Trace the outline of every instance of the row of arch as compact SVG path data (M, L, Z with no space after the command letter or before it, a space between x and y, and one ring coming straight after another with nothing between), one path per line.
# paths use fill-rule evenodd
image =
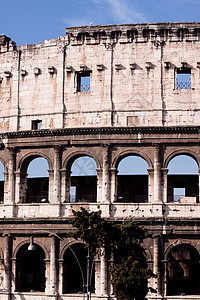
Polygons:
M138 155L127 155L121 155L121 160L118 159L117 170L116 174L117 178L116 183L116 202L148 202L150 193L149 188L149 164L144 158ZM65 181L66 189L69 194L63 202L97 202L98 166L94 158L83 154L78 156L73 156L69 159L69 163L65 172L68 176ZM191 197L196 198L196 202L199 202L199 192L198 185L199 181L198 164L194 158L188 155L178 154L170 160L168 159L168 166L167 186L168 202L179 202L181 197ZM19 198L19 202L26 203L44 203L49 201L49 159L37 155L31 155L21 162L19 185L22 187L19 190L21 194ZM0 200L3 204L4 194L4 168L2 163L0 163Z
M200 269L200 255L197 249L190 243L178 243L178 244L170 247L167 252L166 259L166 270L160 275L164 278L160 279L166 287L165 293L170 296L181 295L200 295L200 283L199 279ZM36 248L33 252L28 250L29 243L24 243L17 249L15 260L12 260L16 263L15 270L15 291L20 292L46 292L46 269L47 254L41 245L34 243ZM83 243L74 243L69 247L65 248L62 255L62 281L59 277L59 285L62 284L62 288L58 287L62 294L80 293L84 292L83 282L80 270L71 250L72 249L76 254L81 265L85 279L86 277L86 263L87 251ZM99 276L95 265L98 260L96 256L94 267L92 274L91 287L91 291L95 293L95 276ZM146 258L145 251L141 248L137 248L137 256L145 262L147 257ZM59 268L60 265L57 259L57 267Z

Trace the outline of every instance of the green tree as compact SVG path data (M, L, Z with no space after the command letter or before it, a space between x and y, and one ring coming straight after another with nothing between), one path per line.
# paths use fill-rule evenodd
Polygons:
M84 241L86 245L86 247L90 249L90 253L94 256L97 252L99 248L104 247L108 256L112 255L114 259L112 264L109 268L111 276L111 282L113 286L114 294L118 300L123 300L127 299L130 300L144 300L148 292L147 280L154 275L152 272L147 266L144 257L143 251L140 245L148 235L147 230L132 220L131 219L120 222L108 221L101 217L101 211L93 212L95 211L90 212L82 207L79 211L73 211L74 216L69 222L77 229L69 234L76 239L80 239Z

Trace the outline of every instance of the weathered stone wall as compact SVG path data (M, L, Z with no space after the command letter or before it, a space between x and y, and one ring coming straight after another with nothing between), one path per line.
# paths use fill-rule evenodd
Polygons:
M41 129L76 127L118 126L145 126L198 125L199 111L199 63L198 52L200 40L200 23L162 23L156 24L109 26L97 26L66 28L66 37L60 37L55 40L48 40L41 44L17 46L4 36L1 36L0 65L0 75L1 79L0 88L0 132L31 129L32 120L42 121ZM176 89L176 76L177 68L182 68L183 64L191 70L191 89ZM90 71L90 91L84 92L78 92L77 74L81 71Z

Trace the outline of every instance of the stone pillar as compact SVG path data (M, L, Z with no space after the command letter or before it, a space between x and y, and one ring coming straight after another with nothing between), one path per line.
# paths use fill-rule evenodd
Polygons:
M101 274L101 289L100 289L101 291L101 295L107 295L108 291L107 290L107 261L105 252L105 248L101 248L100 253L100 258Z
M154 201L152 202L157 203L162 202L161 195L161 167L160 150L160 145L155 145L154 148Z
M102 182L102 200L100 200L104 203L110 203L110 194L109 192L110 188L110 184L109 167L109 145L105 145L103 148L103 165Z
M157 278L154 279L154 288L157 292L157 296L160 296L160 275L161 277L160 271L159 254L160 237L159 235L155 235L153 238L153 258L154 262L153 267L153 273L157 275Z
M146 170L148 171L148 203L152 203L153 202L153 198L154 182L154 171L155 170L151 169Z
M51 236L51 245L50 262L50 290L52 295L58 294L57 293L57 277L56 260L56 238L55 236Z
M98 168L97 170L96 168L97 174L97 201L98 203L102 203L103 195L103 170Z
M63 176L62 185L64 184L65 186L61 188L65 189L65 201L63 202L69 203L70 201L70 196L71 180L71 172L72 174L71 170L63 170L65 171L65 175L62 173Z
M45 265L45 277L46 281L45 290L45 294L51 294L52 290L51 292L51 282L50 277L51 279L50 274L51 274L50 271L51 273L50 264L50 260L48 259L44 259Z
M8 175L8 197L5 202L7 202L4 204L13 204L14 206L15 200L15 170L16 152L14 148L9 148L9 158Z
M60 167L61 163L60 158L60 146L55 146L54 149L54 203L60 203L61 201L61 196L60 198L61 190L61 184Z
M48 196L48 200L50 203L54 203L54 170L50 170L50 169L48 170L49 174L49 187Z
M110 168L110 173L111 179L110 188L111 186L110 191L110 195L111 203L115 203L117 199L117 174L118 170L117 172L116 168Z
M5 272L4 281L5 282L4 286L7 293L10 294L11 290L11 267L10 250L10 236L9 234L5 234L4 237L4 268Z
M200 169L198 170L199 178L199 199L198 200L200 204Z
M62 259L60 259L58 260L59 264L59 270L58 285L58 293L61 295L63 292L63 264L64 260Z
M163 202L166 203L168 202L167 195L167 177L168 169L166 168L162 168L163 176Z
M111 278L112 280L111 275L112 274L108 273L108 278L107 283L108 281L107 285L108 289L108 295L113 295L113 285L111 283ZM114 263L114 256L112 252L110 255L110 257L108 262L108 266L112 267Z
M66 202L66 170L64 169L60 169L61 183L61 201L62 203Z
M20 171L16 171L15 174L15 179L16 177L15 181L16 181L15 187L16 185L15 190L15 201L16 203L20 203L21 202L20 199L21 192L20 191L20 185L21 173Z
M9 185L8 187L9 181L8 170L4 172L4 192L3 201L4 203L8 203L9 198L8 191Z

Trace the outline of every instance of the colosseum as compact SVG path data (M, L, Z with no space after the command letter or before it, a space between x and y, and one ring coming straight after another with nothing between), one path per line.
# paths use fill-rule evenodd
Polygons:
M148 265L158 277L150 281L156 292L148 295L148 299L172 300L177 299L200 299L200 203L199 199L200 133L200 23L162 23L71 27L66 29L66 35L42 43L18 46L6 35L0 35L0 157L1 165L0 198L0 299L5 300L49 300L84 299L81 274L70 249L74 251L85 269L85 249L82 243L68 237L69 226L68 221L72 216L72 210L78 210L82 207L95 211L101 209L103 218L114 221L132 218L148 229L152 236L145 240L142 246L144 255ZM108 299L113 298L108 272L109 261L103 251L95 259L91 293L92 299ZM30 176L31 168L38 160L40 167L35 167L38 176ZM171 169L177 159L183 161L173 173ZM196 167L192 174L187 170L191 165Z

